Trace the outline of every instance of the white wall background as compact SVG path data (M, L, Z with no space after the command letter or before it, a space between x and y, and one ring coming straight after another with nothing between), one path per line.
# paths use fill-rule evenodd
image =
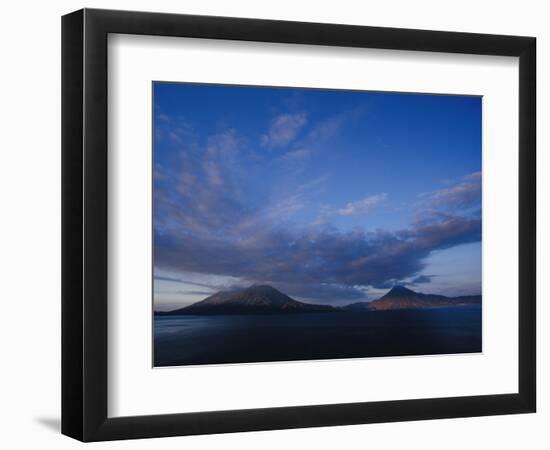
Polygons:
M194 449L274 449L310 446L320 449L339 447L358 448L415 449L514 448L545 449L550 446L550 390L544 382L550 373L548 348L550 333L545 325L550 319L550 307L544 303L550 288L550 278L545 278L550 262L550 236L541 232L550 227L549 207L542 204L550 196L550 182L542 177L550 170L550 157L541 150L550 137L543 109L549 103L550 35L548 20L550 9L541 0L497 1L464 0L457 2L420 0L412 1L360 2L349 0L334 2L283 0L267 2L240 0L208 0L180 2L164 0L121 0L101 1L89 0L84 3L73 1L38 2L24 1L4 3L0 22L2 67L0 71L1 156L0 173L2 216L0 223L0 266L3 308L0 317L0 352L2 369L0 373L0 442L3 448L73 448L83 445L59 434L60 396L60 15L84 7L149 10L182 13L236 16L506 34L530 35L538 37L539 259L539 412L534 415L509 416L355 426L119 442L94 444L94 448L179 448L183 446Z

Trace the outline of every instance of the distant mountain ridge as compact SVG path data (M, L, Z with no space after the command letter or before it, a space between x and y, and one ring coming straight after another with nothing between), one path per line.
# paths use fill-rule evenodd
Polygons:
M461 306L481 304L481 295L473 296L449 297L441 295L419 293L407 288L403 286L394 286L391 290L379 299L369 302L360 302L348 305L345 309L354 311L367 310L386 310L403 309L426 308L453 306Z
M352 312L385 310L431 308L438 307L463 306L481 304L481 296L448 297L440 295L419 293L402 286L396 286L383 296L376 300L369 302L359 302L340 307L305 303L295 300L269 285L253 285L244 289L221 291L191 305L168 312L155 312L156 315L212 315L235 314L283 314L322 312L339 312L348 311Z

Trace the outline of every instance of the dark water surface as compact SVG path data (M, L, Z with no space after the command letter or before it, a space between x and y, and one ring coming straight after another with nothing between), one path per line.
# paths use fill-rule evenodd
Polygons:
M174 316L155 316L154 321L154 366L162 366L302 360L365 357L467 353L481 352L481 306L466 307L381 311L262 315Z

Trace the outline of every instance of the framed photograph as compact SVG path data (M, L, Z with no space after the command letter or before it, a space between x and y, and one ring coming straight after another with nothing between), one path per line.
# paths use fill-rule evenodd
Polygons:
M84 9L62 17L62 174L63 178L62 433L83 441L94 441L536 412L535 308L536 38L231 18Z

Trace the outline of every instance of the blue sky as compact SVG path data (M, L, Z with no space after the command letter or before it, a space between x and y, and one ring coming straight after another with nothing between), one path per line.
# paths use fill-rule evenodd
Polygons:
M190 304L220 290L259 283L268 283L301 301L339 305L375 299L396 284L404 284L418 291L451 295L479 294L481 290L481 97L190 84L154 83L154 300L156 309L170 309Z

